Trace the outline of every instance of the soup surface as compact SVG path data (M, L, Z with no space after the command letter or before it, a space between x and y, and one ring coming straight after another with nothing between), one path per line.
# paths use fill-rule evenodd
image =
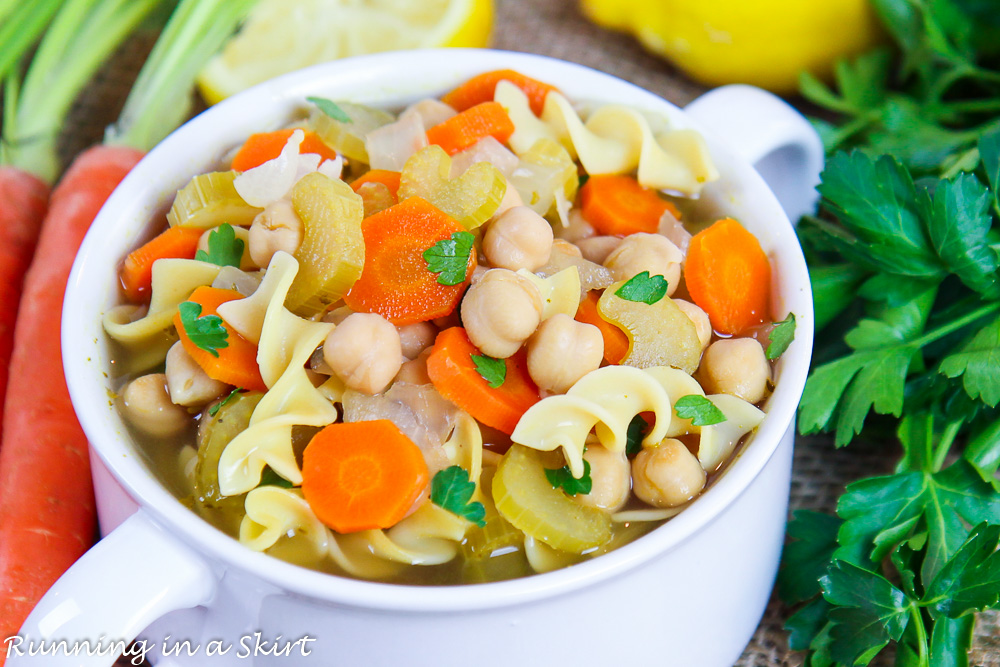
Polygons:
M118 403L160 479L197 514L250 548L330 573L383 581L431 584L495 581L569 566L625 544L674 516L711 484L764 417L760 407L771 392L772 365L794 333L794 317L771 323L769 260L756 239L735 220L687 220L687 202L718 176L701 136L637 110L614 105L576 107L554 87L508 70L479 75L439 99L423 99L398 113L313 97L286 127L249 136L217 172L196 175L178 194L164 222L152 222L157 235L124 259L121 269L123 303L103 316L123 373Z

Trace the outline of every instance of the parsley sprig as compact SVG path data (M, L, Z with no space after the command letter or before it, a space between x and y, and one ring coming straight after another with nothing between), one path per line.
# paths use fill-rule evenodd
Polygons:
M449 238L438 241L425 251L422 256L427 263L429 272L438 274L437 280L439 284L450 286L457 285L465 281L468 271L469 258L473 248L475 238L471 233L464 231L452 233Z
M892 643L898 666L967 665L975 614L1000 607L1000 362L1000 108L1000 23L993 3L976 0L872 0L900 52L896 58L885 48L837 65L836 91L807 76L802 90L810 100L838 114L832 122L817 122L829 150L859 148L830 156L819 189L823 201L818 216L805 218L798 229L810 266L817 333L813 369L803 397L799 422L802 432L831 431L841 447L859 435L883 441L895 434L903 452L893 474L859 480L847 486L834 515L798 511L791 523L779 583L785 602L799 605L787 623L791 648L810 651L806 665L865 665Z
M223 323L222 318L217 315L208 315L202 316L202 306L196 302L186 301L179 304L180 319L185 333L193 344L219 358L218 349L229 347L228 332Z
M221 266L230 266L239 267L243 253L245 244L243 240L236 237L234 228L227 223L223 223L210 232L208 238L208 251L200 250L196 252L195 259Z
M468 472L460 466L453 465L436 473L432 480L430 498L433 503L454 514L480 526L485 526L485 507L480 501L470 501L476 489L475 483L470 480Z

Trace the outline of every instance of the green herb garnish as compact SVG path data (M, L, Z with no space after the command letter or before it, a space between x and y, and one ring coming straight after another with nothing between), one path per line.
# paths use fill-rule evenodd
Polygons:
M296 486L291 482L282 477L269 466L265 466L261 476L260 486L275 486L288 489Z
M625 300L645 303L649 305L655 304L666 296L668 285L667 280L661 275L650 276L649 271L643 271L630 279L615 291L615 295Z
M439 274L436 281L440 284L451 286L459 284L466 280L469 259L474 243L475 238L471 233L463 231L453 233L449 239L445 239L437 242L425 251L422 256L427 263L429 271Z
M477 372L483 379L487 381L489 387L494 389L500 387L506 379L506 362L502 359L498 359L485 355L470 355L475 364Z
M186 301L179 304L180 319L185 332L192 343L216 357L220 357L217 349L228 348L228 334L221 317L214 315L200 316L203 306L194 302Z
M208 408L208 414L213 417L216 416L221 408L231 402L242 391L242 387L236 387L224 398L220 401L214 404Z
M584 471L582 477L578 478L574 477L569 467L565 466L557 469L545 469L545 474L547 479L554 489L562 489L567 495L574 496L578 494L589 494L592 489L591 466L589 462L584 460Z
M631 420L626 433L626 456L632 457L639 453L642 448L642 441L648 432L649 425L641 415L637 414Z
M696 394L681 396L675 403L675 412L681 419L690 419L694 426L707 426L725 422L727 416L710 400L704 396Z
M223 266L239 267L245 244L243 240L236 237L234 229L230 224L223 223L210 232L208 238L208 253L201 249L196 252L195 259L201 261Z
M314 104L326 115L342 123L352 123L351 119L338 104L328 99L319 97L310 96L305 99Z
M770 341L766 350L766 357L770 360L774 360L780 357L787 349L790 344L794 339L796 322L794 313L790 313L784 320L775 323L769 338Z
M481 527L486 525L485 518L485 507L480 501L469 502L476 489L475 483L471 482L467 471L460 466L454 465L437 472L432 480L430 497L432 502L440 507Z

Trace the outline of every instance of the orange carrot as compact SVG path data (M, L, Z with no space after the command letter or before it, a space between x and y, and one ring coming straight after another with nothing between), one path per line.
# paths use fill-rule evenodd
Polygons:
M427 361L427 372L436 389L444 396L481 422L509 434L513 432L521 416L533 405L540 400L538 388L528 375L526 353L523 348L505 361L506 373L502 384L494 388L481 376L472 357L483 353L470 341L463 327L452 327L439 333Z
M604 340L604 359L610 364L619 364L628 352L629 346L628 338L624 331L617 326L607 321L600 316L597 305L601 292L592 289L580 303L575 320L598 327Z
M553 86L509 69L486 72L470 79L442 97L442 101L461 112L483 102L493 100L497 83L502 80L509 81L522 90L528 97L532 111L536 116L540 116L543 110L546 96L549 92L558 90Z
M499 103L488 101L472 107L427 130L428 143L440 145L449 155L453 155L473 145L487 136L492 136L503 144L508 140L515 128L506 111Z
M199 241L205 230L201 228L184 226L171 227L128 255L124 262L120 271L120 280L127 299L133 303L149 301L152 276L152 267L156 260L163 258L176 258L191 259L195 257Z
M305 498L320 521L340 533L391 527L400 521L423 495L428 485L430 474L420 449L389 420L368 421L331 424L315 435L304 451L301 487Z
M244 338L223 321L226 332L226 346L215 350L216 354L199 346L191 340L181 320L181 315L178 311L173 321L184 348L206 373L213 379L244 389L266 391L267 387L262 379L257 361L257 346L252 342ZM187 300L199 304L202 308L199 317L218 316L217 307L223 303L244 297L238 291L203 286L196 289Z
M366 183L380 183L386 186L393 197L398 198L398 192L400 185L401 172L396 171L377 169L372 169L356 179L351 184L352 189L357 193L360 187Z
M246 141L234 157L231 166L233 170L242 172L257 166L267 161L278 157L294 130L290 128L271 132L252 134ZM303 130L305 137L299 149L300 154L317 153L322 160L335 159L338 154L330 147L316 134L309 130Z
M722 333L738 335L764 322L770 315L771 270L769 261L756 238L737 221L727 218L716 222L693 237L689 246L684 271L686 286L694 302L708 314L714 329Z
M654 233L658 231L660 218L667 210L679 218L680 212L670 203L660 198L654 191L641 187L634 177L622 175L595 175L590 177L581 189L582 215L600 234L623 236L639 232Z
M438 283L439 274L431 272L422 254L440 241L449 240L454 233L465 231L457 222L422 198L411 197L398 204L373 215L363 221L362 230L365 242L365 261L361 275L343 300L353 311L378 313L398 326L446 316L454 311L476 266L475 250L471 251L466 266L465 280L454 285Z
M0 637L14 635L35 604L64 571L91 546L95 534L96 516L90 473L87 440L75 416L63 375L60 342L62 301L69 273L80 242L105 199L142 155L134 149L99 147L86 151L75 160L52 195L34 259L27 274L16 325L9 389L5 402L0 467Z
M13 347L15 323L24 275L30 265L49 199L49 188L42 180L24 171L10 167L0 167L0 414L2 412L8 379L9 364ZM0 429L2 429L2 415L0 415Z

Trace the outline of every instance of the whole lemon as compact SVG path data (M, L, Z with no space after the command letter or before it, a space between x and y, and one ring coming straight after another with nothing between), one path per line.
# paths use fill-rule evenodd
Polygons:
M791 93L797 91L799 72L808 71L822 78L828 78L838 57L855 55L875 45L882 37L882 30L869 0L581 0L582 9L593 21L605 27L633 33L648 49L669 59L694 79L705 84L749 83L780 93Z

